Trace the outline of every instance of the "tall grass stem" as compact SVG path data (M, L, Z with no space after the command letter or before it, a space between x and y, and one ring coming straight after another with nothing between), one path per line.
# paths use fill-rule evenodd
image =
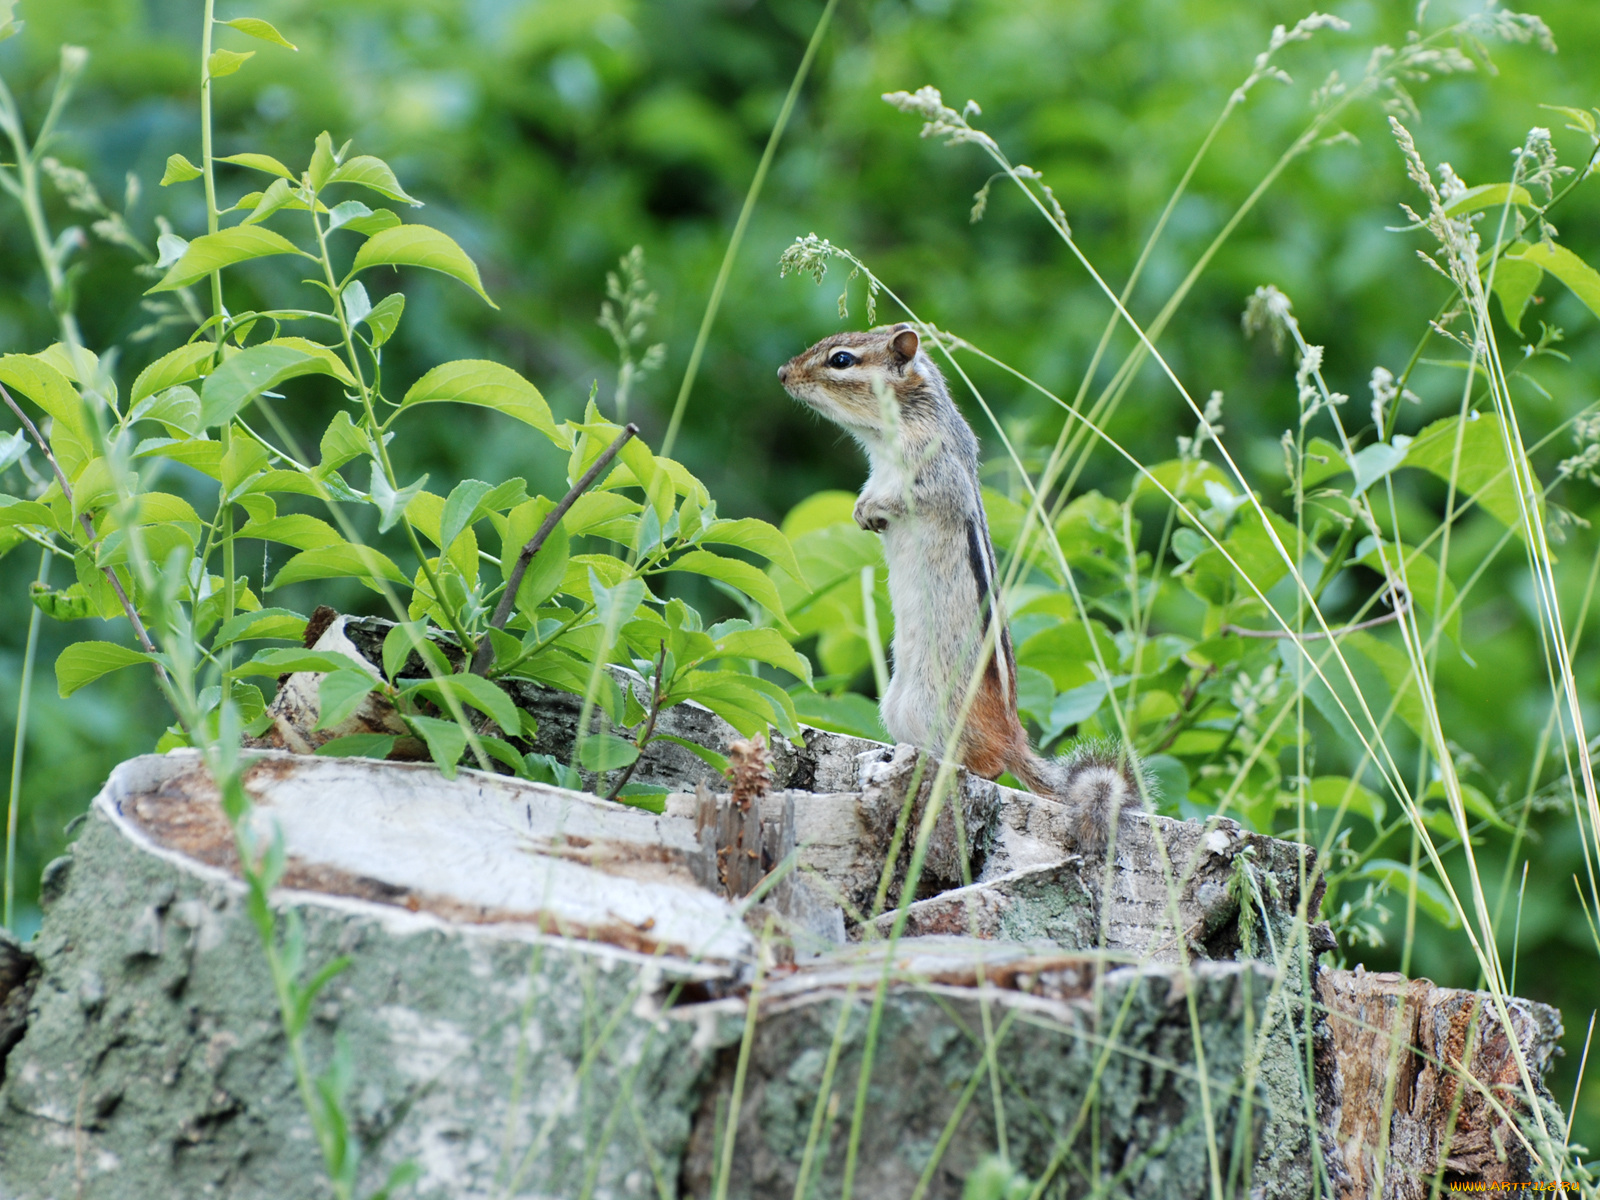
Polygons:
M839 1L828 0L795 73L747 193L723 258L697 334L661 448L661 457L670 457L716 315L753 211L799 94Z
M42 610L35 604L31 610L18 694L18 702L7 810L3 910L3 925L14 933L15 852L27 730L31 709L31 690ZM45 548L41 552L37 581L45 584L53 555L51 549Z

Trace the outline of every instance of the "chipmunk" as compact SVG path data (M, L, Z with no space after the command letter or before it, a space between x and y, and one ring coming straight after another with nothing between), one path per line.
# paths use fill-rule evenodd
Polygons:
M981 498L977 439L951 399L943 376L924 350L917 330L905 323L827 337L779 368L777 377L789 394L844 429L864 447L871 470L853 511L858 525L882 537L894 623L892 678L880 704L884 726L894 738L940 754L958 724L980 652L987 657L958 741L960 761L973 773L992 779L1008 770L1032 791L1060 800L1075 810L1075 840L1086 853L1103 849L1121 809L1142 807L1150 786L1132 752L1106 740L1082 743L1057 760L1044 759L1032 749L1017 714L1014 652L997 591L996 559Z

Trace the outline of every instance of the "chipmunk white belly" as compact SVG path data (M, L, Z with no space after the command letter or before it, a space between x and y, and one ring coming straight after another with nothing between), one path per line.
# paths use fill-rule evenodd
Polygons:
M892 679L880 706L885 727L896 740L942 751L962 704L983 633L978 588L969 561L965 527L930 516L910 515L891 521L881 538L889 573L889 589L895 625Z

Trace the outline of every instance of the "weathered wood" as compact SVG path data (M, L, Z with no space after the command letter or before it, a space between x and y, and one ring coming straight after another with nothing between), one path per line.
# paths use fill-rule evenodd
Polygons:
M1258 1022L1271 985L1271 972L1260 964L1208 963L1181 979L1167 967L1125 967L1102 973L1104 964L1091 959L1029 956L1007 948L935 939L902 947L879 1021L854 1193L866 1197L910 1197L926 1171L928 1198L957 1200L967 1173L1000 1144L992 1084L1003 1088L1006 1142L1011 1161L1036 1181L1050 1175L1053 1195L1079 1196L1116 1178L1115 1195L1180 1199L1211 1194L1207 1139L1220 1147L1222 1177L1249 1180L1267 1106L1261 1083L1240 1084L1249 1047L1245 1011ZM816 1196L839 1195L857 1086L887 948L881 945L861 950L825 975L776 981L770 989L737 1109L737 1144L726 1195L748 1199L794 1195L829 1048L837 1031L840 1050L811 1171ZM687 1194L711 1197L739 1057L737 1045L721 1051L711 1087L700 1104L684 1168ZM1205 1037L1204 1068L1211 1128L1198 1118L1203 1105L1191 1004ZM986 1061L986 1021L1000 1075L992 1081ZM948 1147L929 1172L931 1152L949 1126ZM1106 1054L1102 1032L1116 1025L1116 1048Z
M1536 1076L1531 1098L1508 1066L1509 1036L1475 995L1301 966L1327 945L1310 852L1215 820L1202 825L1134 815L1107 856L1078 856L1062 805L957 774L900 942L886 943L893 916L870 911L881 882L895 899L936 768L924 763L900 856L888 852L918 764L911 751L808 730L800 745L774 741L775 790L735 802L698 758L645 757L641 777L678 788L660 817L590 796L464 769L449 783L426 765L261 754L247 768L258 835L282 830L291 870L274 903L302 914L313 965L348 952L355 962L319 1003L308 1050L319 1066L342 1036L356 1061L352 1117L369 1162L368 1188L405 1157L423 1165L422 1198L504 1195L519 1160L534 1151L509 1195L710 1195L753 983L761 986L728 1196L790 1194L836 1029L842 1030L813 1172L826 1193L838 1183L872 1011L879 1012L856 1195L906 1195L929 1169L929 1197L959 1197L963 1174L1006 1133L1012 1160L1036 1178L1052 1167L1074 1195L1091 1179L1131 1197L1202 1194L1213 1180L1262 1197L1374 1194L1377 1156L1389 1159L1381 1195L1410 1197L1448 1139L1445 1169L1471 1179L1519 1178L1515 1130L1471 1099L1486 1087L1502 1107L1560 1118L1540 1082L1560 1029L1552 1009L1515 1001L1512 1031ZM48 870L44 929L0 981L0 1015L25 1003L28 1024L0 1083L0 1195L18 1200L223 1194L243 1200L305 1194L321 1168L293 1082L216 792L190 753L125 763L106 785L70 858ZM709 714L684 705L663 715L725 754L735 735ZM528 689L544 737L557 738L573 698ZM1458 1087L1439 1066L1459 1059L1477 1082ZM756 849L729 876L714 852ZM1238 896L1263 898L1242 922ZM1405 1068L1386 1071L1392 1041Z
M1408 980L1397 973L1369 973L1359 968L1354 971L1321 971L1316 982L1317 999L1325 1008L1338 1079L1318 1117L1339 1145L1344 1175L1336 1180L1341 1198L1381 1195L1386 1200L1425 1200L1436 1180L1507 1183L1531 1179L1537 1130L1508 1035L1486 993L1439 988L1427 979ZM1536 1087L1534 1100L1559 1122L1559 1114L1542 1081L1562 1034L1558 1013L1547 1006L1511 997L1506 1008ZM1552 1131L1558 1145L1563 1130Z

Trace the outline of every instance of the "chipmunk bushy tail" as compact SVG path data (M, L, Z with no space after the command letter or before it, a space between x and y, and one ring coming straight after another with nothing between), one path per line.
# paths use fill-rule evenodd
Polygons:
M1125 746L1111 739L1089 739L1077 744L1059 758L1045 759L1024 745L1024 753L1007 766L1031 791L1055 798L1073 810L1074 835L1079 849L1086 854L1099 854L1114 836L1119 818L1125 810L1145 811L1145 797L1155 798L1155 784L1140 760Z

